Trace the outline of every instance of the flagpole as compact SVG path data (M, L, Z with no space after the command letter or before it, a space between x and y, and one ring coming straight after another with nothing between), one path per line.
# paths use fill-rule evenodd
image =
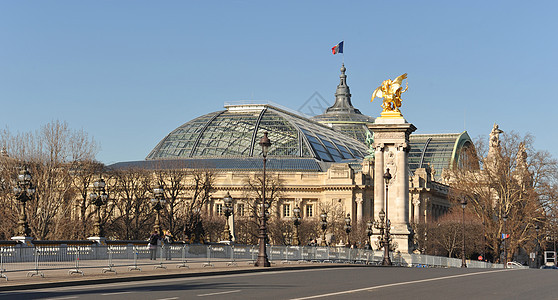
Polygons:
M342 57L342 63L344 66L344 49L343 48L343 50ZM344 43L344 39L342 40L343 44L343 47L344 48Z

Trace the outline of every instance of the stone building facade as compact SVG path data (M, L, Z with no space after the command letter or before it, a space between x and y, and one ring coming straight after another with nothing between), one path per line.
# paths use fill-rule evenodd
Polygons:
M237 214L242 214L246 194L245 179L262 171L261 151L257 142L267 131L272 144L268 157L267 172L281 181L281 198L272 210L275 218L291 218L294 206L300 207L303 218L317 218L323 210L334 210L349 214L353 222L365 222L378 218L379 211L384 208L384 192L383 175L388 166L395 177L389 191L389 216L394 227L393 233L397 236L400 251L408 252L413 251L410 222L427 222L445 213L450 206L448 199L449 187L440 182L443 169L458 167L461 149L473 145L466 132L455 134L412 135L416 128L403 119L393 122L363 115L351 104L351 95L347 82L346 69L343 65L334 104L321 115L309 119L297 113L275 105L258 103L250 104L226 105L224 110L210 113L190 121L171 132L157 145L144 161L115 163L112 168L133 168L156 169L164 165L174 168L204 168L216 170L215 191L205 210L211 214L219 214L223 204L222 198L228 193L237 201ZM175 163L162 164L171 161Z

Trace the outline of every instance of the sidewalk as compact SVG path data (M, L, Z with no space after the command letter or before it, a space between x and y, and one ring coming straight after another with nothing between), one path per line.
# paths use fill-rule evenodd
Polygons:
M41 271L44 277L34 271L20 271L3 273L9 278L0 278L0 291L38 289L52 287L84 285L146 280L201 276L209 276L229 274L238 274L252 272L258 272L275 271L289 269L330 268L348 266L344 264L302 263L293 262L283 263L279 261L273 262L271 267L267 268L254 267L246 261L239 261L232 265L227 261L215 261L209 265L204 261L189 261L185 264L189 267L177 267L182 265L181 261L163 261L162 267L159 261L146 261L138 261L137 270L132 266L124 266L112 267L116 272L103 272L104 266L82 268L78 270L74 269L58 269Z

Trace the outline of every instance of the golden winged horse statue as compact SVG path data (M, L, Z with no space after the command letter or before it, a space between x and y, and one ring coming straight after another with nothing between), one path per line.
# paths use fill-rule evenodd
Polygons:
M400 112L399 107L401 107L401 101L402 103L401 95L408 90L408 84L407 82L406 87L403 91L402 85L402 81L407 78L407 73L406 73L397 77L392 81L391 79L384 80L380 86L373 91L371 102L376 98L382 98L384 99L382 104L383 112Z

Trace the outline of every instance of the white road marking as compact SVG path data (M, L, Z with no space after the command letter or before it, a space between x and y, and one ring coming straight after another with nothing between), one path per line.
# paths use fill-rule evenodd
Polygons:
M486 274L496 272L508 271L511 269L503 269L499 270L484 272L479 272L448 276L427 279L417 280L413 281L401 282L370 287L343 291L331 293L316 295L298 298L293 298L290 300L300 300L320 298L334 296L365 291L367 291L389 287L404 285L441 280L470 276Z
M105 293L100 295L105 296L110 296L115 295L126 294L133 293L129 291L125 291L127 292L119 292Z
M173 297L171 298L166 298L156 299L159 300L175 300L180 298L176 297Z
M225 294L239 292L242 290L232 290L230 291L217 292L213 293L203 294L196 295L200 297L206 296L209 296Z
M53 298L47 298L50 300L59 300L72 299L79 298L76 296L71 296L67 297Z

